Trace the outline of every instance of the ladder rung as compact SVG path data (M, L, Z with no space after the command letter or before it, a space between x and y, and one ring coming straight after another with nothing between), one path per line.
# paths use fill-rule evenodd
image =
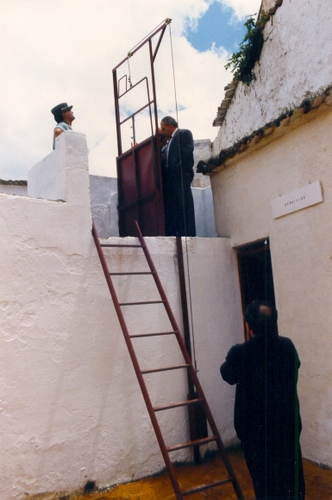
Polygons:
M189 400L177 403L173 403L169 405L155 407L153 408L155 412L184 406L188 406L192 404L195 404L203 402L203 399L199 398L196 399L190 400Z
M167 332L162 332L152 333L134 334L130 335L130 338L150 337L156 336L160 336L173 335L177 333L176 331L171 331Z
M100 243L101 247L105 247L122 248L142 248L141 244L104 244Z
M212 436L205 438L191 441L182 443L169 447L167 447L167 451L171 452L173 451L194 446L206 444L213 441L217 441L217 437L215 436Z
M109 274L112 276L118 276L135 275L152 275L152 273L148 271L140 272L110 272Z
M159 368L146 370L142 370L141 374L146 374L151 373L160 372L172 370L178 369L187 368L191 365L188 364L185 364L181 365L174 366Z
M164 302L165 301L155 300L157 301L153 301L135 302L123 303L119 303L120 306L124 306L139 305L157 304L163 304Z
M221 481L217 481L206 485L199 486L195 488L189 490L181 491L182 496L185 496L200 492L209 489L227 484L233 482L233 478L228 478L226 479Z
M148 411L163 455L176 497L180 498L232 482L238 500L244 500L241 490L231 465L228 461L219 432L214 421L198 380L194 369L182 343L182 336L174 318L167 298L159 279L157 271L153 263L137 221L135 221L139 240L131 240L137 243L110 243L105 240L101 244L94 223L92 227L92 233L103 270L116 311L128 348ZM174 474L172 463L165 455L170 452L192 447L197 451L196 447L215 441L221 454L227 470L228 479L220 480L216 479L213 483L204 485L198 484L192 489L180 491L180 485ZM206 417L212 436L180 443L167 447L161 432L155 412L189 406L196 404L204 405L206 412ZM194 399L190 399L186 401L172 402L166 405L153 407L151 399L144 381L142 375L186 368L191 373L194 384L199 395ZM141 370L135 355L133 343L131 339L141 337L149 337L175 334L178 341L180 350L183 356L181 365ZM172 331L129 334L123 313L120 308L121 306L140 305L148 305L151 304L163 304L171 324L168 328ZM114 287L112 276L133 276L135 275L152 275L159 293L158 300L120 303ZM135 248L143 250L148 266L142 265L136 266L146 270L142 271L118 272L110 272L102 248ZM137 295L141 300L144 296Z

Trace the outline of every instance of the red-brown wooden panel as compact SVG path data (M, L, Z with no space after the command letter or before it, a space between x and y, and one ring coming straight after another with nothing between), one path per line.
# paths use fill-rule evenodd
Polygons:
M159 236L164 235L164 220L162 190L161 173L158 159L159 157L156 147L156 142L154 136L137 145L117 158L118 180L119 218L119 232L120 236L136 236L136 231L135 220L137 220L144 236Z

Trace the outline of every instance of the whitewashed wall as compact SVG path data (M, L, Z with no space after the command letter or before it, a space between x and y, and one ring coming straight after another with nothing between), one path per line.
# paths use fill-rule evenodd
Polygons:
M247 244L269 236L276 298L280 321L280 333L291 338L298 349L302 363L299 381L299 390L303 423L302 443L304 456L332 467L332 426L331 422L332 406L332 347L331 334L332 306L331 296L332 280L331 256L332 242L332 158L331 135L332 118L331 97L321 108L300 118L288 129L264 139L245 153L227 161L225 167L211 178L218 235L230 237L233 246ZM264 45L260 60L255 66L256 80L248 87L240 83L213 146L213 155L231 145L279 116L285 107L292 109L301 102L308 91L311 96L318 94L331 83L332 48L331 37L332 3L325 0L284 0L264 29ZM324 202L279 218L273 218L271 202L280 196L291 193L316 181L322 182Z
M118 208L117 179L103 176L90 175L90 194L92 215L100 237L106 238L112 236L119 236L118 219ZM192 184L192 189L194 201L196 226L196 234L200 237L215 237L216 233L211 186L209 177L203 175L195 172L195 178ZM42 163L34 167L29 174L30 180L30 185L29 190L30 196L35 196L34 178L39 178L38 174L31 178L32 171L36 175L38 170L44 171L48 168L48 175L44 178L43 195L55 200L65 197L64 193L56 192L60 179L60 175L57 171L57 167L53 165L52 160L53 156L49 155ZM27 195L28 190L27 185L20 185L20 181L0 181L0 193L18 194L23 196ZM211 140L196 140L195 143L194 155L195 165L211 153ZM42 189L40 180L37 185L37 189ZM48 163L49 157L51 162L50 169Z
M291 338L298 349L302 364L299 377L299 391L303 426L302 441L304 457L332 466L332 417L332 338L331 334L332 308L331 290L332 286L332 148L330 134L332 123L332 109L324 114L244 158L236 158L226 169L212 177L218 235L229 235L233 246L246 244L262 238L270 237L270 242L276 299L279 316L280 334ZM278 218L273 217L271 202L280 196L290 193L317 181L321 181L324 195L324 202Z
M332 58L331 30L332 18L332 3L328 0L283 0L282 4L266 25L263 33L265 41L259 62L255 66L255 72L257 79L251 83L249 87L240 82L228 110L223 124L213 145L213 154L218 154L221 149L231 146L236 142L280 115L285 108L293 109L295 105L299 105L307 92L315 93L332 82L331 72Z
M98 487L134 479L159 471L164 465L158 448L114 310L92 238L87 149L84 135L69 131L58 138L57 149L29 172L30 197L0 193L0 248L1 252L0 325L0 392L1 468L0 496L1 500L22 500L46 492L70 492L82 489L88 480L96 481ZM219 367L229 347L242 339L242 327L239 292L235 259L229 240L224 238L200 239L187 239L185 247L190 272L193 326L199 375L226 445L235 441L232 424L234 390L220 380ZM147 243L177 318L181 324L174 238L148 238ZM185 378L167 383L162 375L153 375L150 379L152 393L159 403L171 397L169 388L175 386L181 400L186 392ZM145 363L152 358L166 364L168 358L174 359L174 348L165 340L158 340L139 349ZM166 434L171 441L185 438L188 432L186 415L168 415L164 420ZM121 269L131 270L142 264L137 249L118 250L112 251L111 263ZM148 314L132 311L128 318L129 328L143 328L139 322L148 318L147 329L163 328L163 314L154 310ZM149 297L151 293L146 282L134 283L134 277L121 280L121 296L126 300L136 294ZM180 453L178 459L186 458Z

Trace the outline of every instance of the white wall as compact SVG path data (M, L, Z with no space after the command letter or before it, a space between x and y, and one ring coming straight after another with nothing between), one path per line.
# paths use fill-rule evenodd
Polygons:
M283 0L282 4L266 25L263 33L265 41L259 62L255 65L254 69L257 79L251 83L249 87L240 82L230 105L224 122L213 145L213 154L218 154L220 150L230 146L280 115L285 108L293 109L301 103L306 93L314 93L327 86L331 83L332 48L331 40L332 4L329 0Z
M332 232L332 176L331 171L332 157L331 136L332 116L331 94L319 109L302 116L300 109L289 126L285 125L241 154L229 159L211 179L218 236L229 237L233 246L251 243L259 239L269 237L270 243L276 300L279 311L280 334L291 337L297 347L302 362L299 381L299 391L303 421L302 443L304 456L332 467L332 420L332 370L330 361L332 356L331 328L332 310L331 294L332 272L331 264ZM285 108L292 109L301 103L306 93L312 98L318 95L331 84L332 47L331 36L332 3L324 0L284 0L264 29L264 45L260 59L255 68L257 79L248 87L240 82L212 148L215 155L279 116ZM279 218L273 218L271 202L279 197L293 192L316 181L322 182L324 202Z
M100 237L105 238L119 235L118 218L118 208L117 179L103 176L90 175L90 192L92 216ZM54 154L50 154L41 162L32 168L29 173L29 196L38 197L40 189L44 196L51 200L65 199L64 186L64 179L61 179L62 171L58 171L58 165L67 160L61 159L54 164ZM195 209L196 233L198 237L215 237L216 233L212 195L209 177L195 172L195 178L192 184L192 189ZM27 185L20 185L21 181L0 181L0 193L27 195L28 191ZM211 152L211 140L196 140L194 149L195 165ZM57 148L56 155L61 154Z
M0 179L0 192L2 193L15 194L26 196L27 194L27 182L25 181L1 181Z
M331 332L332 310L331 290L332 284L332 218L332 147L330 137L332 122L332 108L315 119L244 158L239 157L228 164L226 168L212 178L218 234L230 237L233 246L246 244L262 238L270 237L270 243L276 300L279 311L280 334L290 337L297 347L302 364L299 377L299 392L303 424L302 443L304 456L318 462L332 466L332 425L331 421L332 407L332 349ZM324 195L323 202L278 218L273 218L271 203L281 195L286 195L316 181L321 181Z
M2 500L19 500L44 492L70 492L83 488L88 480L96 481L98 487L134 479L159 471L164 465L158 448L114 310L92 238L87 151L85 137L74 132L61 134L55 151L29 172L29 185L37 198L0 193L1 269L0 311L1 317L0 343L1 382L0 386L1 470L0 496ZM189 262L195 343L199 374L217 423L227 444L233 443L235 437L232 425L234 389L221 381L219 367L231 345L242 338L240 302L235 257L229 240L221 238L205 239L187 239L185 247ZM175 243L173 238L148 238L147 243L176 316L181 324ZM181 400L186 392L185 377L167 384L163 374L150 377L152 395L160 403L171 397L169 388L175 387ZM160 339L139 349L144 364L152 358L163 363L174 357L174 347ZM142 264L137 249L112 250L111 265L120 269L131 270ZM148 330L162 328L164 324L162 312L154 310L148 314L132 311L127 318L129 328L142 328L139 323L146 318ZM172 442L187 436L187 417L183 414L164 418L166 435ZM150 297L152 293L145 278L138 284L130 277L121 280L121 296L126 300L135 295ZM56 171L53 185L49 181L50 175ZM181 451L176 458L186 458Z
M92 216L99 235L102 238L106 238L110 236L119 236L118 217L118 204L117 179L108 177L100 176L90 175L90 186L91 206Z

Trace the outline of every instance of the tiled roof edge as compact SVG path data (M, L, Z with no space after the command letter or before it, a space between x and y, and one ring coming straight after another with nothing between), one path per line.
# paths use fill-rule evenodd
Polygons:
M0 179L0 185L10 185L23 186L27 186L27 180L4 180Z
M281 126L289 126L302 116L320 108L323 104L332 106L332 82L331 84L315 93L307 93L299 106L290 109L286 109L274 120L269 122L262 127L254 131L249 135L244 137L240 140L228 148L222 149L217 156L213 156L205 161L201 160L197 165L196 172L205 174L212 173L218 167L222 166L227 160L248 149L249 146L256 144L262 139L272 134Z
M234 78L231 83L224 88L225 92L225 96L223 100L218 108L216 117L213 122L213 126L221 126L224 120L227 113L228 108L232 100L239 82L238 78ZM258 16L258 21L260 24L262 31L266 24L275 13L282 4L284 0L276 0L275 6L271 8L268 12L263 12L261 8ZM262 21L259 20L262 16Z

